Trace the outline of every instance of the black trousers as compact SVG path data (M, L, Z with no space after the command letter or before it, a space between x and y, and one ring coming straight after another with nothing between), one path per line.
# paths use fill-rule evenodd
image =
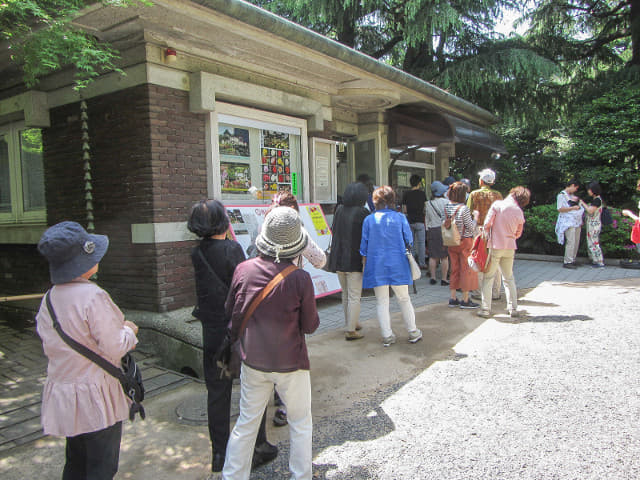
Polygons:
M83 434L72 437L67 437L66 446L66 461L63 472L62 480L112 480L118 469L120 447L122 432L122 421L115 424L100 431Z
M212 447L212 454L219 453L224 454L230 434L230 410L232 386L232 380L219 380L219 370L216 365L214 356L226 335L226 328L207 327L203 324L203 344L204 374L207 391L207 408L209 433ZM256 441L257 445L266 442L266 409L260 425Z

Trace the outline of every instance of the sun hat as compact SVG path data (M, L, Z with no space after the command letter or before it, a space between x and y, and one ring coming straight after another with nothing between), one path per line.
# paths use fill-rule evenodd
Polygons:
M492 184L495 182L496 174L493 170L486 168L488 169L484 169L478 173L479 177L479 179L488 184Z
M299 215L293 208L287 207L276 207L266 215L261 231L256 239L256 248L263 254L270 257L274 257L277 263L282 259L287 259L294 258L300 255L308 243L308 236L306 232L302 227Z
M89 234L79 223L70 221L63 221L47 229L43 234L36 249L49 261L50 277L52 284L66 283L84 274L100 261L108 249L109 241L106 235Z
M453 176L449 176L445 178L442 183L447 186L449 186L457 181L455 179Z
M436 180L436 181L432 182L431 186L431 190L434 196L437 197L441 197L447 192L448 188L448 187L441 182Z

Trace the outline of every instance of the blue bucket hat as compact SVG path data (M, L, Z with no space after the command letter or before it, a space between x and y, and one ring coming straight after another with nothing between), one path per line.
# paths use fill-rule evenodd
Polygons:
M436 180L431 185L431 190L432 192L435 197L441 197L447 192L448 188L448 187L441 182Z
M108 248L109 241L106 235L89 234L78 222L64 221L49 228L44 232L37 246L38 250L47 260L49 264L51 283L56 284L66 283L87 272L102 259Z

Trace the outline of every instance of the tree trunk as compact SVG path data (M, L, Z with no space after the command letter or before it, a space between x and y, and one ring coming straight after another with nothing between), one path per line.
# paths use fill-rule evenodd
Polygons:
M640 66L640 0L631 0L631 10L630 19L631 33L632 53L632 57L630 63L632 65Z

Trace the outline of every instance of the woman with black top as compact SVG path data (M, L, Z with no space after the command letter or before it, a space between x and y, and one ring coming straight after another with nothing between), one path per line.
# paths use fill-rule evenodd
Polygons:
M188 223L188 229L202 239L192 251L191 256L195 272L197 303L192 315L202 321L204 373L207 390L208 422L212 451L212 472L219 472L223 468L230 431L230 410L232 379L221 379L214 357L227 332L228 320L225 313L225 302L236 266L245 260L243 248L236 242L225 237L230 223L223 204L215 200L203 200L193 205ZM253 463L254 467L274 459L277 455L277 448L266 441L265 419L263 415L255 447Z
M604 268L604 263L603 256L599 241L599 236L602 228L601 217L602 207L601 188L598 182L593 181L587 185L587 192L592 198L590 203L588 204L582 200L578 200L585 210L586 215L587 235L587 241L588 253L592 260L592 268Z

